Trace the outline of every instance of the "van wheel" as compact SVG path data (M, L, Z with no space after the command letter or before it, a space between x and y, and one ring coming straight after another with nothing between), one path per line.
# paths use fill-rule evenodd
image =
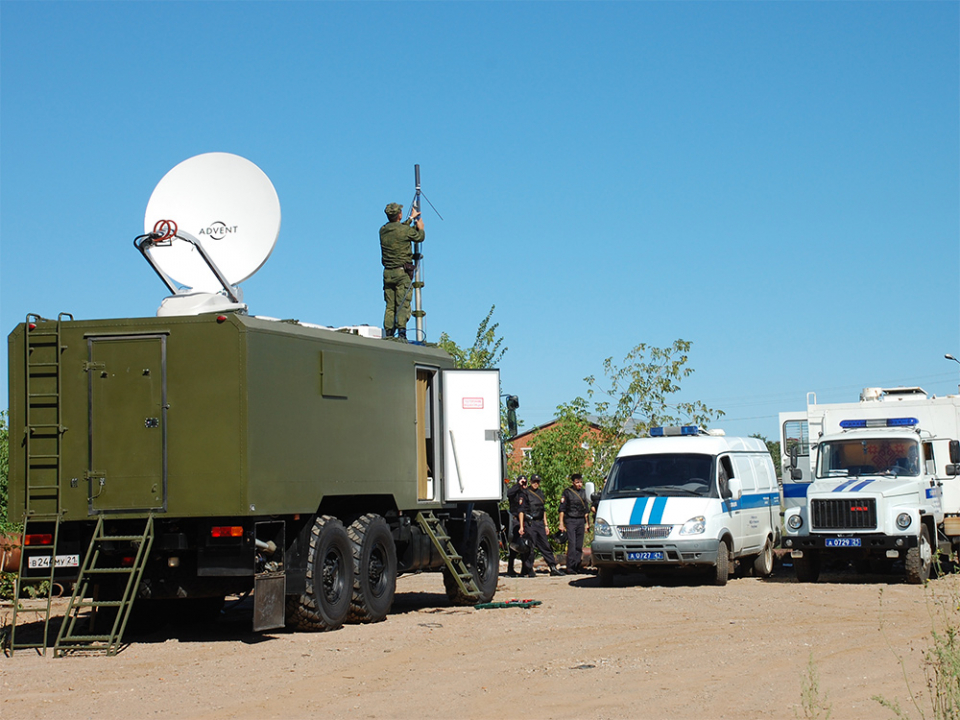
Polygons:
M355 622L378 622L384 620L391 609L395 593L397 574L396 550L392 535L386 521L378 514L364 514L346 529L353 548L354 573L352 598L349 619Z
M928 529L926 525L921 525L921 529L917 547L907 549L905 564L907 581L911 584L921 584L929 579L933 556Z
M292 605L293 614L292 621L300 630L330 630L339 628L345 620L349 611L353 587L353 550L350 539L340 520L327 515L316 518L310 535L305 591Z
M819 579L821 563L818 551L808 550L804 552L803 557L793 558L793 562L798 582L815 582Z
M765 542L760 554L756 556L753 562L753 569L754 573L757 577L766 578L772 574L773 570L773 545L769 537L765 539Z
M729 550L729 546L725 540L721 540L718 547L717 558L716 564L711 573L711 579L713 585L720 586L725 586L728 580L730 567Z
M614 584L614 569L609 566L598 566L598 575L599 585L602 587L612 587Z

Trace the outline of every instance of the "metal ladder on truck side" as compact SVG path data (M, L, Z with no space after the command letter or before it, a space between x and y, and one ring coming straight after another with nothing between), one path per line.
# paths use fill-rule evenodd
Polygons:
M33 313L27 315L24 328L24 370L25 384L24 411L25 509L19 572L14 587L14 602L9 638L10 655L17 649L35 648L44 655L47 648L60 526L63 512L61 504L62 436L67 429L62 424L61 392L62 382L61 354L66 348L61 341L63 319L74 320L70 313L60 313L52 329L41 326L53 322ZM21 592L24 586L41 586L47 582L46 603L38 612L42 617L43 628L41 641L17 642L16 637ZM26 579L24 570L46 568L49 573ZM28 559L27 547L32 550Z
M441 522L431 511L419 511L416 517L417 522L428 536L443 558L447 568L465 596L480 599L481 593L472 574L461 555L457 552L450 537L445 531Z
M123 634L130 616L154 537L153 514L147 517L141 534L111 535L106 534L103 515L99 518L65 614L54 648L54 657L61 657L70 652L104 652L110 656L115 655L120 648ZM94 634L79 632L78 622L87 618L81 614L84 609L92 609L93 621L100 610L105 608L116 609L116 614L109 632ZM117 576L127 575L121 597L103 600L99 599L97 586L102 579L110 575ZM115 563L117 545L129 544L135 553L129 561L119 566L97 564L105 557Z

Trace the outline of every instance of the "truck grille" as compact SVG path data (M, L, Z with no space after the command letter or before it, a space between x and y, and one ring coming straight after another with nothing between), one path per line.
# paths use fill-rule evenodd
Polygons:
M639 525L635 526L618 526L618 531L621 537L626 540L653 539L663 539L668 537L672 529L672 525Z
M876 502L874 498L845 498L841 499L815 499L811 501L811 521L813 529L822 530L875 529L877 524Z

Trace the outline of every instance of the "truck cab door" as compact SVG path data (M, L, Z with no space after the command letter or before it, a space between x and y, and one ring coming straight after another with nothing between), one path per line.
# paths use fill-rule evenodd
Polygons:
M807 412L786 412L780 414L781 479L784 509L806 505L807 490L813 479L809 436L810 430ZM791 466L791 453L795 450L797 460L795 468Z
M502 492L499 387L499 370L443 370L441 390L443 440L443 499L448 502L499 500Z

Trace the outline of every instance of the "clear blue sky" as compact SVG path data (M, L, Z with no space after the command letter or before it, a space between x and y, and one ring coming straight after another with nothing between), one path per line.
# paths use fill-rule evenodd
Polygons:
M956 2L633 3L3 2L0 10L0 317L7 333L30 312L91 318L153 315L166 290L132 246L153 187L170 168L192 155L221 150L245 156L265 170L279 193L284 222L271 260L243 286L252 313L334 325L382 322L378 232L386 202L411 202L414 162L421 165L424 191L446 220L426 211L424 306L429 340L444 332L467 345L492 303L509 350L501 365L503 390L518 394L527 427L549 420L556 405L585 392L584 378L640 342L664 347L679 337L695 343L682 396L724 410L727 433L776 435L778 411L802 408L809 389L823 402L854 401L863 386L916 384L940 395L957 391L960 366L942 358L947 351L960 357L960 5Z

